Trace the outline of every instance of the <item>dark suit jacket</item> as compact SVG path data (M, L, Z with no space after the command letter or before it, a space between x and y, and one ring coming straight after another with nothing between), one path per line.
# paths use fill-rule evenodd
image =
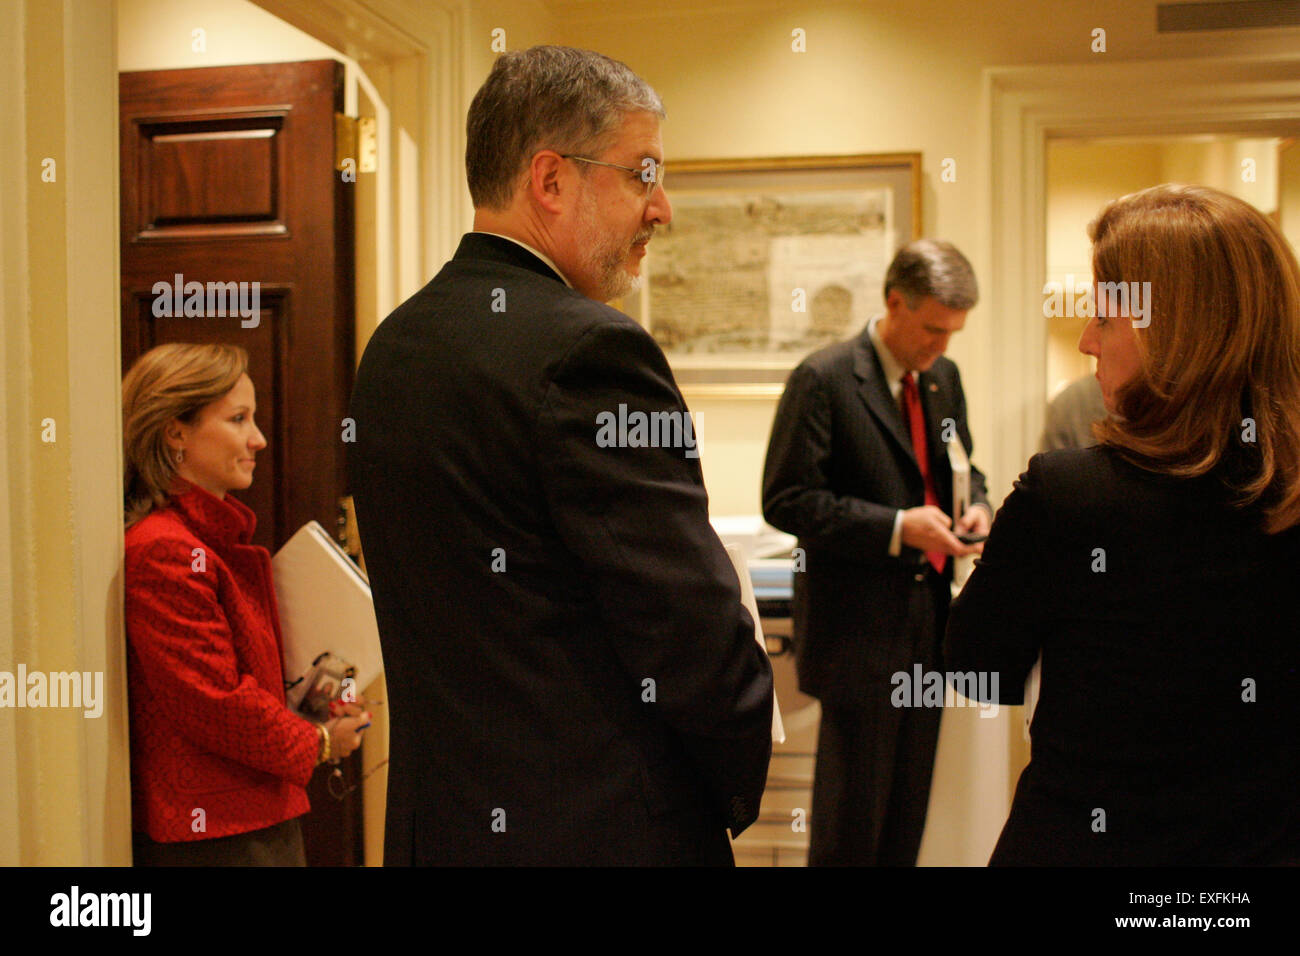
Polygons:
M914 656L909 635L908 590L923 554L904 545L898 558L887 554L897 510L925 504L923 479L900 408L892 396L866 329L856 339L827 347L806 358L790 376L777 412L765 464L762 506L767 522L798 537L806 556L806 572L795 574L793 611L800 689L826 702L848 707L861 699L864 682L910 668ZM942 436L945 419L950 419L969 456L972 447L960 378L954 363L941 357L917 380L927 424L930 466L941 508L952 511L952 473ZM972 466L971 503L987 502L983 475Z
M771 670L741 603L734 570L711 527L699 464L680 448L599 447L597 416L620 409L685 414L685 406L663 354L645 330L621 313L572 291L537 257L507 240L470 233L438 276L380 325L364 352L351 402L357 437L351 462L359 526L372 581L393 713L385 863L731 863L724 827L737 834L756 818L770 754Z
M978 565L951 609L945 648L950 669L998 672L1001 703L1021 703L1025 677L1042 651L1041 690L1032 725L1032 761L1022 774L1008 820L991 862L1032 864L1239 864L1300 861L1300 816L1294 790L1300 775L1296 582L1300 559L1300 529L1270 537L1259 531L1259 513L1232 509L1218 476L1179 480L1139 469L1105 447L1037 454L1002 507ZM1244 681L1254 682L1255 702L1243 701Z

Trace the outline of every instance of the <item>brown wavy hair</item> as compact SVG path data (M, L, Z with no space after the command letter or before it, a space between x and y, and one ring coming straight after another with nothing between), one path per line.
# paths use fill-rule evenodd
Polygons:
M165 438L166 427L175 420L193 425L204 407L228 393L248 369L248 353L242 348L231 345L170 343L153 348L134 363L123 379L123 419L125 474L125 525L129 527L155 509L165 505L177 475L177 464Z
M1146 328L1134 328L1141 371L1115 393L1116 412L1094 427L1096 437L1137 465L1173 476L1190 477L1216 471L1235 493L1238 506L1261 505L1267 531L1274 534L1300 523L1300 268L1292 249L1275 224L1247 202L1208 187L1163 185L1125 196L1107 205L1088 230L1093 242L1093 270L1095 282L1151 282Z

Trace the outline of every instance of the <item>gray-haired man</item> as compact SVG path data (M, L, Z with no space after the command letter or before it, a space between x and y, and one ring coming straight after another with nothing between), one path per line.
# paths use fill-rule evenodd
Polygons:
M679 443L606 442L600 422L637 413L682 423L687 411L662 351L640 325L603 303L630 290L654 228L672 217L663 188L659 98L625 66L596 53L555 46L501 55L470 107L466 170L475 207L474 228L439 275L382 323L365 350L351 403L357 436L351 463L360 531L371 574L393 713L385 860L389 864L731 864L729 840L756 818L770 754L772 673L741 602L735 573L711 526L692 429L678 428Z
M776 415L767 455L763 489L764 514L771 524L797 536L806 556L806 570L795 574L793 611L800 690L820 699L822 712L810 826L810 865L912 865L916 861L924 826L941 711L916 694L898 694L900 674L910 683L937 670L952 581L952 556L981 552L982 544L963 545L958 533L986 534L991 522L982 473L971 467L972 508L952 517L952 473L946 443L953 436L972 449L958 368L942 354L978 298L974 274L965 257L949 243L920 239L897 252L884 281L886 311L853 339L810 354L791 374Z

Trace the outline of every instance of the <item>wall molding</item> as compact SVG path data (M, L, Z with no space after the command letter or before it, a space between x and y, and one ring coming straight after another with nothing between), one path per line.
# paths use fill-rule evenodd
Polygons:
M1047 278L1047 141L1052 138L1227 133L1258 136L1300 135L1300 54L986 69L983 78L986 142L985 168L990 179L981 219L988 229L989 313L1002 317L1003 334L990 343L992 357L983 406L994 413L983 431L991 437L992 456L984 456L1006 490L1038 447L1046 401L1047 324L1042 318L1042 286ZM1023 387L996 389L992 383L1025 382Z

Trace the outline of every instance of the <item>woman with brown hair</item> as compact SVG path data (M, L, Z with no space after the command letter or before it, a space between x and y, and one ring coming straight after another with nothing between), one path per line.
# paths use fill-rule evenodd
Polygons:
M285 704L280 633L268 551L250 543L255 524L253 512L226 492L251 486L256 455L267 443L254 421L256 402L244 349L222 345L166 344L147 352L132 366L123 383L126 476L125 608L128 649L135 860L137 865L305 865L298 817L310 810L305 788L317 763L348 754L361 744L360 729L370 718L354 704L327 725L317 725L291 712Z
M1032 726L1032 759L1022 776L991 864L1267 864L1300 862L1300 809L1293 792L1300 770L1295 591L1300 575L1300 267L1277 227L1249 204L1213 189L1164 185L1126 196L1108 205L1091 227L1097 310L1081 337L1080 350L1094 356L1109 416L1095 427L1099 447L1035 455L1000 510L977 566L952 608L944 647L949 670L998 672L1002 703L1020 704L1023 682L1041 652L1041 690Z

